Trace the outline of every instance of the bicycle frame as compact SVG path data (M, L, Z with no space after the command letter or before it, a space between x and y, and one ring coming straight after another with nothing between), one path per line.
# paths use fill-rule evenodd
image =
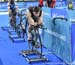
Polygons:
M14 15L12 15L10 24L12 25L10 26L16 30L16 16Z
M39 27L33 27L35 28L31 31L32 37L32 46L33 44L32 49L33 52L33 48L36 44L38 39L39 39L40 44L41 48L40 55L40 59L42 56L42 42L41 37L39 33Z

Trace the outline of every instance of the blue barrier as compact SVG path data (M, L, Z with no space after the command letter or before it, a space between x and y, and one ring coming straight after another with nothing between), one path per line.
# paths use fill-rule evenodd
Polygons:
M19 9L24 8L28 8L30 6L38 6L39 2L35 1L36 2L29 1L25 2L27 1L23 2L16 2L19 8ZM6 11L7 11L8 7L7 9L8 5L7 7L7 2L0 2L0 11L3 11L1 12Z
M74 19L75 17L75 12L71 10L72 11L68 10L65 10L65 11L61 9L60 12L58 10L60 9L56 9L57 10L55 11L53 11L53 10L56 10L54 9L53 8L52 11L51 10L51 9L48 8L43 8L44 12L46 11L46 13L49 13L49 11L52 15L48 16L50 15L45 16L47 15L42 16L44 17L43 21L44 19L44 26L48 28L48 29L43 32L45 32L44 35L43 39L43 43L46 47L48 49L57 56L65 62L68 63L72 63L75 59L74 54L75 56L75 51L74 51L75 49L74 44L75 46L74 42L75 43L74 39L75 41L75 35L74 37L75 33L75 24L74 24L69 20L70 18ZM57 25L54 25L53 21L52 23L53 19L52 16L53 18L53 14L54 14L57 13L56 17L57 16L63 16L69 19L67 20L69 21L61 20L56 20L55 23Z
M65 9L68 9L68 1L57 1L56 3L56 7L55 8L63 9L61 8ZM75 9L75 1L72 1L74 9Z
M74 24L75 18L75 10L69 10L67 11L68 13L68 17L70 21L71 23L72 21L71 26L71 42L72 46L71 44L72 52L72 61L75 61L75 22Z
M32 2L33 1L29 2L25 2L24 4L24 7L27 8L30 6L38 6L39 2L38 1Z
M71 36L72 50L72 61L75 61L75 23L73 23L71 27L71 33L72 31Z
M42 7L43 13L44 13L43 17L43 21L45 22L43 22L45 27L49 29L51 29L51 23L49 22L51 17L51 9L46 7ZM52 38L48 35L50 34L45 32L48 30L44 30L43 43L43 45L51 51Z
M16 2L19 8L24 8L24 2Z
M52 18L60 16L62 17L66 17L64 18L68 17L67 11L64 9L58 9L55 8L51 9L51 16Z
M64 20L56 20L55 23L56 21L56 25L52 25L52 30L51 30L54 34L52 37L52 41L53 39L52 44L52 52L62 59L64 60L62 61L66 61L64 62L68 63L72 62L71 53L71 45L70 41L71 43L70 38L71 38L70 33L71 29L70 31L70 25L69 21L64 21L66 20L62 21ZM65 24L66 24L66 25L65 26ZM65 31L66 31L66 32L65 33Z
M75 61L75 10L69 10L68 13L69 14L68 17L71 22L72 22L71 25L71 38L72 50L72 61Z
M0 11L7 11L7 2L0 2Z
M70 21L73 19L75 19L75 10L67 10L68 17Z
M56 7L62 7L60 6L64 7L62 6L67 6L67 2L65 1L58 1L60 2L56 2Z
M51 13L51 9L46 7L42 7L43 13L44 13L43 17L43 21L45 22L43 22L45 27L48 28L50 28L51 25L50 22L47 21L50 21L51 15L50 11ZM52 41L50 36L49 35L49 34L44 32L43 41L43 45L48 48L51 47L51 41ZM46 25L47 25L47 26L46 27ZM46 31L46 30L45 29L45 31Z
M51 9L50 8L42 7L43 15L46 16L50 17L51 19ZM43 18L44 18L44 17L43 16Z

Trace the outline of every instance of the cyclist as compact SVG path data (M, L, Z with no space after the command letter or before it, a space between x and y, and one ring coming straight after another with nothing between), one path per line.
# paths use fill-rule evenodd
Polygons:
M16 18L16 14L18 10L17 11L18 7L14 0L9 0L8 5L8 9L10 20L10 25L13 26L16 24ZM15 19L15 20L13 19L14 17ZM15 21L12 21L13 20Z
M44 24L43 23L43 18L42 20L43 16L42 18L43 13L40 7L38 6L34 7L30 7L27 12L27 17L29 26L28 24L28 41L32 40L31 39L31 32L33 29L32 25L33 26L37 26L37 24L40 25Z

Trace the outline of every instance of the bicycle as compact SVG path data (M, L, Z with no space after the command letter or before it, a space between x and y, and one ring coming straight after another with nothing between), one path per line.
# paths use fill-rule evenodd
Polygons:
M11 16L10 24L12 28L16 30L16 12L13 12Z
M39 32L39 28L42 29L46 29L48 28L44 28L42 25L38 25L36 26L32 26L32 30L31 33L32 37L31 41L29 41L28 45L29 43L28 47L29 45L29 50L23 50L22 53L24 56L31 55L31 54L35 54L39 56L38 58L29 58L27 57L26 59L29 63L37 61L46 61L47 59L47 57L46 59L42 53L42 46L43 46L42 43L41 37ZM41 45L37 46L38 45L37 41L38 41L39 38L39 44ZM41 48L40 52L39 53L38 48ZM33 48L30 48L30 44L31 46Z

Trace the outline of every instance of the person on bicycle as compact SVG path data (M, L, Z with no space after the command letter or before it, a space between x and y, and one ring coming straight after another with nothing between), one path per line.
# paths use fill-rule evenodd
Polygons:
M10 20L10 24L13 25L11 24L16 24L16 20L14 23L12 20L14 20L12 18L14 17L16 19L16 14L18 10L17 11L18 7L14 0L9 0L8 5L8 9Z
M32 40L31 39L31 32L33 29L32 25L33 26L42 25L43 23L43 18L42 20L43 16L42 18L43 13L40 7L38 6L34 6L36 7L30 7L27 12L27 16L26 14L28 21L28 25L29 23L28 28L28 41Z

